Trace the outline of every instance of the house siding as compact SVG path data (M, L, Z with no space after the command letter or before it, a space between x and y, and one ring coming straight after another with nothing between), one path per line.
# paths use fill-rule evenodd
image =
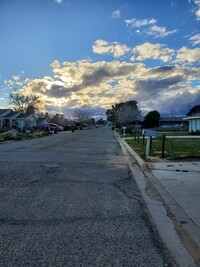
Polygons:
M192 118L192 115L190 119L190 117L188 117L184 119L189 121L189 132L196 131L200 131L200 116L195 116L197 117L193 116Z
M11 110L1 110L0 108L0 128L4 128L4 130L15 128L15 129L19 129L24 130L24 128L29 127L36 126L36 122L37 120L33 114L23 114L19 112L15 112Z

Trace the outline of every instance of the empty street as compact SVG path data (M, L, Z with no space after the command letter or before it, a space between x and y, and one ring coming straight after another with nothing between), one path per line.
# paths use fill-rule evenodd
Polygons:
M0 263L0 267L35 266L50 266L54 267L87 266L170 266L165 251L156 233L152 230L142 198L130 171L120 147L112 130L106 127L102 128L68 133L64 132L46 137L16 142L8 142L0 145Z

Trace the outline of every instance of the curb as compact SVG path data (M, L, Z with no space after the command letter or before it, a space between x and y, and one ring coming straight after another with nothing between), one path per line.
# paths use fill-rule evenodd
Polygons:
M186 248L184 242L183 242L185 238L190 238L186 230L185 233L179 220L175 217L171 211L171 206L174 206L177 212L180 208L174 200L151 172L148 166L144 160L125 142L125 138L121 139L117 135L115 131L115 135L127 160L129 166L138 186L149 212L149 214L163 242L169 251L172 257L178 266L183 267L195 267L200 265L196 265L194 259L199 260L198 255L189 253L190 249ZM188 244L195 246L193 239ZM181 233L183 235L181 239L180 237ZM182 214L179 216L183 216L186 214ZM132 158L130 158L130 153Z

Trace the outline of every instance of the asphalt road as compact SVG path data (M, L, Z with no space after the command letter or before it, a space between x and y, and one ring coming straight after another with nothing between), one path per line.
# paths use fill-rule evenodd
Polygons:
M138 266L152 266L156 267L169 266L168 261L159 242L157 236L151 229L142 199L115 136L110 128L100 128L86 131L76 131L72 133L61 133L47 137L23 141L0 144L0 263L0 267L45 266L59 267L84 266Z

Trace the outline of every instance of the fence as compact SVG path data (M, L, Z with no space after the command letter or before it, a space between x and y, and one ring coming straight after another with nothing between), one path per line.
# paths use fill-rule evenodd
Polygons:
M158 134L156 138L152 138L151 140L149 156L157 157L162 158L178 159L191 157L196 158L200 158L200 136L166 136L162 134ZM129 137L126 138L126 142L143 158L145 159L146 140L145 137L138 134L137 136Z
M196 157L200 157L200 136L166 136L167 140L168 138L170 154L170 159L181 158Z

